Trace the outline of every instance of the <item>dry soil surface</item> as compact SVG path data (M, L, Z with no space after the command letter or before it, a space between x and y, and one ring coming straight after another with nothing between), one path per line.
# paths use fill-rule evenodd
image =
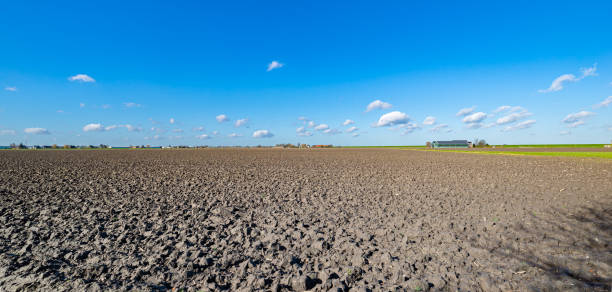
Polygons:
M201 150L15 151L0 151L0 290L169 290L174 288L187 290L358 291L485 291L610 290L612 275L612 161L594 159L506 156L389 149L346 149L290 150L264 149L228 150Z

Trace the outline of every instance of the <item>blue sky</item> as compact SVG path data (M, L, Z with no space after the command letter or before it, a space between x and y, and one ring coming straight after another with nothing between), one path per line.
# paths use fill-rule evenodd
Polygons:
M278 143L295 143L349 145L420 145L432 140L481 138L495 144L542 143L609 143L612 137L612 40L610 36L612 1L536 1L447 1L396 2L324 1L253 1L206 3L199 1L176 3L157 1L109 1L89 2L7 1L0 10L0 145L23 142L28 144L195 145L270 145Z

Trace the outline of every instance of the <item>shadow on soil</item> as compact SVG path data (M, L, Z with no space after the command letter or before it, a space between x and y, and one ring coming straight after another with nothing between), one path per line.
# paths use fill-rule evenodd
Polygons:
M525 285L525 288L541 291L555 290L559 289L566 290L611 291L612 277L612 204L600 204L592 204L593 207L582 207L571 212L561 209L552 210L544 214L532 214L523 223L513 227L509 227L505 232L495 234L496 238L483 238L473 242L474 247L488 250L492 255L503 259L507 269L513 270L513 279Z

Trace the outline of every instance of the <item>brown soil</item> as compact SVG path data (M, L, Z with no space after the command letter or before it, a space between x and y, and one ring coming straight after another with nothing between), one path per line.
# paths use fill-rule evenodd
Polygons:
M458 153L380 149L283 150L279 149L209 150L17 151L0 151L0 290L166 290L178 287L193 290L354 291L374 290L441 291L610 290L612 274L612 161L595 159L478 155Z

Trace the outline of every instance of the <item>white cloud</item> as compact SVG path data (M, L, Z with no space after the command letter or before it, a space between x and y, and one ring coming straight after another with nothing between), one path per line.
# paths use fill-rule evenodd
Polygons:
M603 101L592 107L595 109L609 106L612 102L612 96L609 96Z
M456 116L464 116L470 114L474 111L476 107L474 105L473 107L460 109L456 114Z
M85 107L85 103L81 103L79 104L80 108L84 108Z
M349 128L345 131L348 133L351 133L357 131L358 129L357 127L353 126Z
M356 138L357 137L361 134L357 133L353 133L351 136Z
M536 121L534 120L527 120L522 122L521 122L514 125L508 126L503 129L503 131L512 131L522 129L530 128Z
M324 130L329 129L329 126L326 124L319 124L321 125L316 125L318 126L314 127L315 130L320 131Z
M341 132L336 129L327 129L323 131L323 133L331 135L335 135L341 133Z
M466 128L471 129L478 129L484 126L480 123L476 122L474 123L468 123L466 126Z
M198 135L195 137L202 140L206 139L210 139L210 136L206 134L200 134L202 135Z
M240 119L235 122L235 127L240 127L244 125L248 122L248 119L244 118L246 119Z
M398 111L394 111L383 115L379 118L378 122L374 125L375 127L392 126L404 124L408 123L410 120L409 116L406 114Z
M575 128L579 126L583 125L586 123L582 120L578 120L574 122L567 125L568 128Z
M151 137L146 136L148 137L144 137L145 140L163 140L164 138L164 137L159 135L155 135Z
M504 106L499 106L495 111L494 109L494 113L499 113L499 112L507 110L511 108L511 106L507 105L502 105Z
M423 122L423 125L431 125L435 124L436 120L436 118L432 116L428 116L428 118L427 116Z
M586 111L580 111L580 112L568 114L562 121L565 123L573 123L582 119L585 118L595 115L595 113Z
M436 126L431 128L430 131L433 132L438 132L449 127L448 126L447 124L440 124Z
M124 105L127 108L134 108L141 107L141 104L139 104L132 102L125 102Z
M487 115L483 112L478 112L471 114L464 117L462 121L465 123L477 123L481 121L487 117Z
M252 135L253 138L269 138L274 136L270 131L266 130L256 130Z
M496 123L488 123L486 124L482 124L482 128L489 128L493 127L497 125Z
M313 133L309 131L306 131L298 133L298 136L304 137L308 137L313 135Z
M524 118L532 115L533 114L529 112L525 110L526 111L519 112L515 112L502 117L498 119L497 118L496 124L501 125L514 122Z
M0 135L16 135L16 131L14 130L0 130Z
M563 89L564 83L569 82L576 82L581 80L589 76L597 76L596 69L597 64L595 64L591 67L587 68L581 68L580 70L583 76L577 77L572 74L564 74L556 78L552 83L548 89L537 90L541 93L552 92L559 91Z
M215 131L217 130L213 131L212 130L212 134L216 136L217 135L219 134L219 131Z
M596 73L597 67L597 63L595 63L592 67L586 68L581 68L580 70L582 74L582 77L579 79L582 79L589 76L597 76L597 71Z
M343 122L343 126L345 126L350 125L355 123L353 120L347 119Z
M85 74L78 74L68 78L69 81L88 82L95 82L95 80L91 77Z
M303 121L310 121L310 119L306 117L302 116L298 117L298 120Z
M228 135L228 137L233 138L242 137L242 135L236 133L232 133Z
M170 124L174 124L175 123L175 119L174 118L170 118L169 120Z
M401 134L404 135L411 133L415 130L420 129L420 127L415 123L409 123L402 124L397 127L400 128L404 129L404 132Z
M115 129L119 127L120 126L114 125L109 125L111 126L106 126L104 129L104 131L110 131Z
M197 126L199 127L194 127L192 130L192 131L197 132L203 132L205 130L203 126Z
M309 121L308 123L308 127L310 127L311 128L316 126L316 123L313 121Z
M392 106L390 103L384 102L380 100L376 100L374 101L373 101L369 104L368 105L365 112L369 112L376 109L388 109L392 107Z
M46 129L44 128L40 128L36 127L34 128L25 128L24 131L27 134L43 135L47 135L51 133Z
M272 61L272 62L268 64L267 71L268 72L272 71L272 70L280 68L284 66L285 65L277 61Z
M83 127L83 131L85 132L96 131L104 131L104 127L102 124L98 123L90 123Z
M141 132L143 129L140 127L136 127L129 124L126 124L125 127L126 127L128 131L133 132Z
M216 120L220 123L224 122L229 121L229 119L225 114L221 114L217 116L216 115Z
M552 83L548 89L544 89L538 90L538 92L543 93L557 91L559 91L563 89L563 83L568 82L574 82L578 80L573 74L565 74L556 78Z
M562 131L561 130L560 135L569 135L572 133L569 131Z
M18 90L17 87L14 87L8 86L4 88L6 91L16 92Z
M296 130L297 133L301 133L305 132L305 127L301 126L303 127L298 127Z

